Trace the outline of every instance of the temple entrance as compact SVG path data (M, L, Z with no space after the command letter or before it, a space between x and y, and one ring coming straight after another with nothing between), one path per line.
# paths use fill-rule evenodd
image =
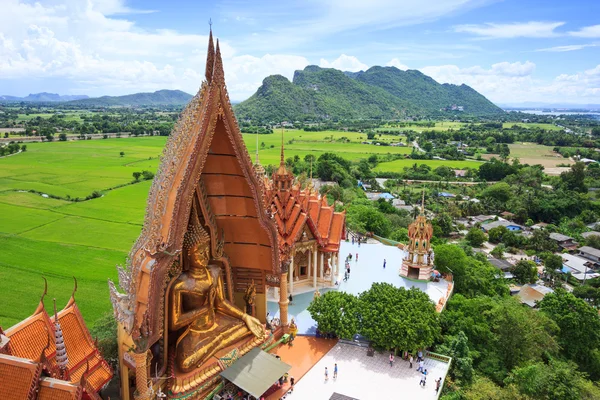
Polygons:
M295 280L306 280L309 278L308 257L308 252L303 252L301 253L296 253L294 270L294 274Z
M411 266L408 267L408 272L407 277L411 279L419 279L420 268L409 267Z

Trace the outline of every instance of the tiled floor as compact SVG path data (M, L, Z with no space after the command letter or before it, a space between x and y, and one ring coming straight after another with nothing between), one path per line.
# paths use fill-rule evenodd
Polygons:
M292 366L289 375L294 377L297 382L326 354L336 345L337 341L335 340L318 339L310 336L297 336L293 343L293 346L283 345L279 346L272 353L280 356L282 361ZM288 391L290 386L289 381L283 385L282 389L270 396L267 400L278 400Z
M448 368L448 364L432 359L426 359L424 365L428 371L426 387L419 386L420 373L415 370L416 364L409 370L408 363L402 360L398 360L390 367L387 354L381 354L375 353L375 357L368 357L366 348L339 343L328 353L301 379L297 382L293 393L285 395L287 400L328 400L334 392L362 400L393 399L408 399L433 400L437 398L434 381L439 378L445 379ZM333 379L334 363L338 364L338 379ZM326 366L329 371L329 380L324 380L324 372Z
M355 244L343 242L340 249L340 267L342 278L338 289L320 289L321 293L331 290L340 290L357 295L362 292L369 289L374 282L387 282L397 287L403 287L407 288L416 287L428 294L436 305L440 298L447 293L448 282L444 281L436 282L418 282L409 280L399 276L402 259L405 253L396 247L379 244L361 244L360 248ZM294 317L299 328L299 334L305 334L314 335L316 331L315 323L306 309L312 300L314 292L312 291L293 296L293 303L289 308L289 317ZM354 256L350 264L351 273L349 281L343 282L344 259L350 252ZM268 310L271 317L278 317L279 310L278 302L268 301ZM387 261L385 270L383 266L383 259ZM356 262L356 253L360 255Z

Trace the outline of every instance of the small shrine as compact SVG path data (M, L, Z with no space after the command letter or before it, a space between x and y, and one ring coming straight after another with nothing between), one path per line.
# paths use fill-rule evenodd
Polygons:
M345 220L345 212L336 212L334 206L329 206L326 195L321 195L312 187L312 178L304 189L285 165L283 137L282 137L280 164L273 173L271 179L265 178L267 209L273 217L277 230L279 251L282 262L289 263L287 282L289 293L295 293L295 288L300 289L310 288L318 291L318 287L334 286L338 278L340 270L339 253L341 241L346 237ZM282 318L282 323L287 325L287 319Z
M429 280L434 270L433 259L433 253L431 249L431 240L433 233L433 227L424 214L424 192L422 202L420 213L413 222L409 225L408 230L409 243L402 248L407 254L403 260L399 275L410 279L421 280Z
M274 335L265 329L268 287L286 287L287 264L280 261L277 230L267 207L263 178L253 166L232 109L226 87L219 41L213 46L212 30L209 37L205 77L199 91L183 111L166 144L159 168L149 193L143 230L131 250L125 267L118 267L119 286L109 282L112 303L119 326L118 331L119 357L122 399L148 400L157 397L172 399L204 399L220 387L221 373L251 351L265 348L274 342ZM282 296L280 303L281 316L287 315L288 299Z
M54 301L54 315L50 315L45 311L44 298L47 292L47 284L36 310L31 316L4 331L0 327L0 399L36 400L56 399L73 400L100 400L99 392L113 377L112 369L104 359L97 348L84 322L74 297L77 286L75 281L75 287L68 304L58 312Z

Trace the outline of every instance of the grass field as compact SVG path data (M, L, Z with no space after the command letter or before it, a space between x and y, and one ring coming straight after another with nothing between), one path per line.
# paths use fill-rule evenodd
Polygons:
M548 130L554 130L559 131L564 129L553 124L545 123L518 123L510 122L508 123L503 123L503 128L510 128L515 125L526 128L532 128L534 127L543 129Z
M534 165L539 164L543 166L547 169L546 173L553 175L553 174L550 168L554 168L559 164L571 164L572 162L569 158L565 158L553 151L553 147L540 145L535 143L515 143L509 144L510 154L510 158L518 158L522 164L527 164ZM490 154L482 154L483 158L488 159L499 156ZM559 174L563 170L558 170Z
M81 310L87 322L92 324L101 314L111 311L108 294L107 278L117 279L115 265L124 263L128 250L140 233L150 181L131 184L133 171L156 171L161 153L166 141L166 137L145 137L27 144L27 152L0 159L0 284L0 325L6 329L33 312L43 289L42 275L49 280L49 299L56 297L59 308L63 306L70 295L73 286L72 275L78 279L79 289L77 296ZM411 148L365 145L360 142L366 140L366 134L344 132L320 132L286 131L284 137L286 156L313 154L317 157L325 151L331 151L348 159L355 160L374 154L407 154ZM258 135L260 159L263 165L279 163L281 132L271 135ZM412 165L415 160L399 160L381 164L377 170L396 169ZM433 166L446 165L456 167L480 165L474 162L419 161ZM256 135L243 135L253 159L256 148ZM74 202L66 199L83 198L98 190L104 196L87 201ZM56 199L44 197L29 190L60 197ZM397 141L397 137L382 136L382 140ZM335 141L345 136L350 142ZM46 304L49 310L52 302L48 300Z
M410 130L420 133L424 131L446 131L452 129L459 129L467 124L465 123L449 121L444 121L440 122L436 122L434 127L425 127L418 125L409 125L405 127L401 127L385 126L376 130L397 131L401 132L405 131Z
M419 165L424 164L429 165L432 169L441 166L446 166L457 169L467 168L478 168L481 164L481 162L470 160L459 161L455 160L424 160L404 159L380 163L375 169L375 171L382 172L402 172L405 167L412 167L415 163Z

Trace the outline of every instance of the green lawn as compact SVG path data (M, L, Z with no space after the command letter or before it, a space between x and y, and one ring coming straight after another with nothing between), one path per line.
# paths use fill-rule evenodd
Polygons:
M433 168L441 166L446 166L457 169L467 168L478 168L481 164L481 162L470 160L461 161L447 160L424 160L403 159L380 163L375 169L375 171L384 172L402 172L405 167L412 167L415 163L419 165L421 164L425 164Z
M543 129L548 130L554 130L559 131L563 129L553 124L545 123L519 123L510 122L506 123L503 123L503 128L510 128L515 125L526 128L532 128L534 127Z
M77 277L79 284L78 298L80 307L87 322L92 324L101 314L111 311L108 294L107 278L116 279L116 265L124 263L128 252L141 230L150 181L132 183L132 172L145 170L156 172L166 137L145 137L27 144L27 152L0 159L0 303L0 326L6 328L33 313L43 288L42 275L49 281L49 299L56 297L59 308L64 305L72 290L72 276ZM324 152L333 152L351 160L357 160L375 154L408 154L411 148L365 145L366 134L347 132L310 132L287 130L284 134L286 157L312 155L318 156ZM260 161L264 164L278 164L280 155L281 131L271 135L258 135ZM378 170L398 170L415 162L434 166L449 165L454 167L479 166L476 162L457 162L409 160L398 160L378 165ZM244 138L250 154L254 158L257 135L247 134ZM100 191L103 196L87 201L70 201L75 198L83 199L95 191ZM28 192L30 190L63 198L55 199ZM398 137L383 135L381 139L389 142L397 141ZM51 301L47 299L46 306L51 309Z

